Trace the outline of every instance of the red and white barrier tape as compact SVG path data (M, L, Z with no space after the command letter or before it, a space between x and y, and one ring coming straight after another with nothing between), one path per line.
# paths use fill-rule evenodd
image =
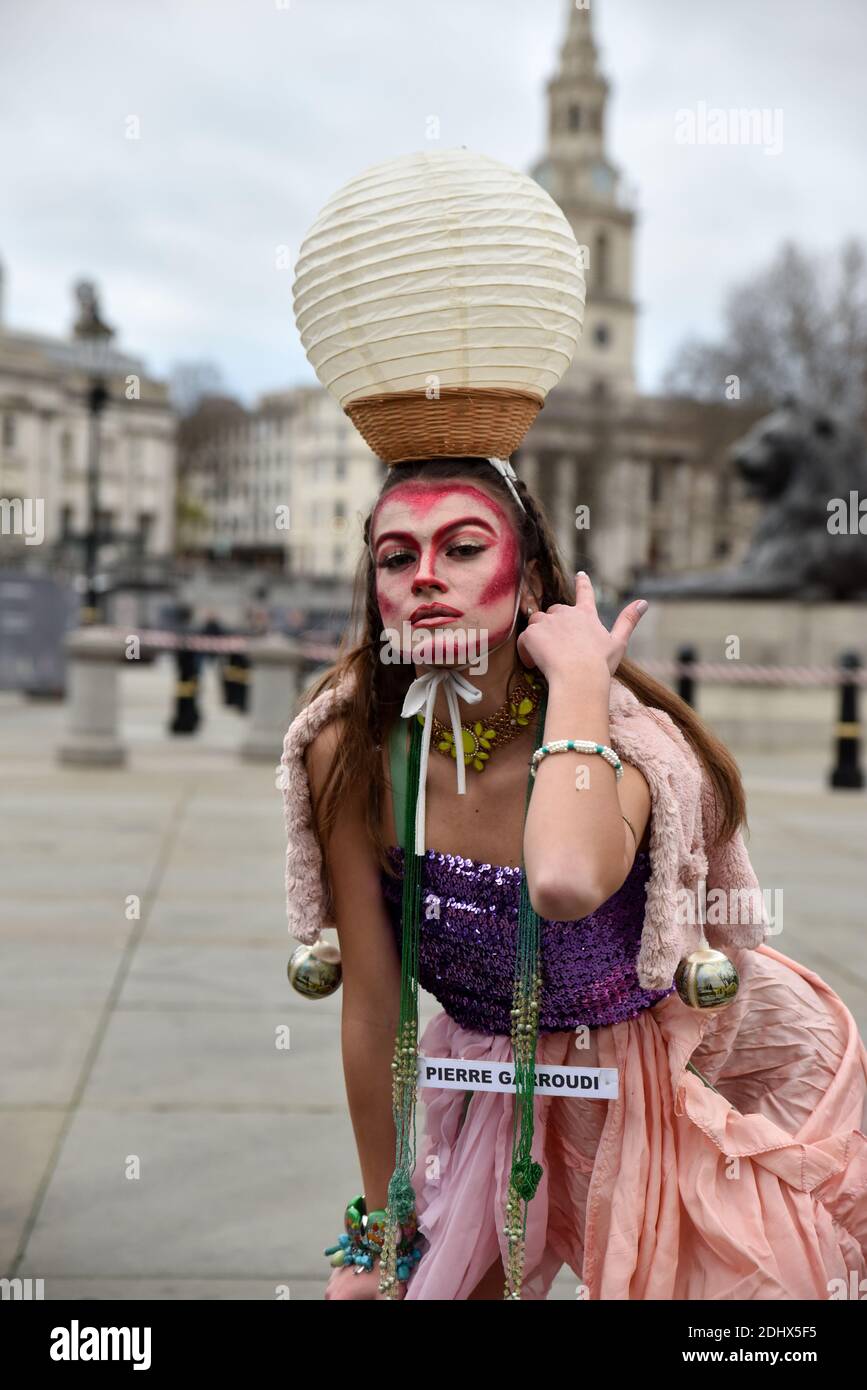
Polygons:
M744 664L738 661L686 663L673 660L648 660L634 663L649 675L662 679L675 679L683 675L693 676L696 680L719 684L747 684L795 687L827 687L840 685L843 669L836 666L780 666ZM126 641L135 636L143 646L166 650L182 649L218 653L248 653L255 648L255 638L242 635L221 636L180 633L169 630L149 629L133 630L115 627L101 629L108 635ZM338 649L319 643L306 642L302 633L296 640L305 658L329 664L335 660ZM867 685L867 668L845 672L847 682L862 686Z
M255 648L256 638L248 635L209 635L154 629L139 629L112 627L101 627L100 632L124 643L135 637L143 647L161 650L187 650L216 653L248 653ZM337 649L325 645L307 642L302 634L295 639L303 656L308 659L330 664L335 658Z
M182 649L209 652L244 652L248 650L249 639L245 636L223 636L180 633L169 630L143 629L104 628L106 635L125 641L135 638L144 646L166 650Z
M840 685L843 668L831 666L764 666L743 664L738 661L727 661L723 663L663 661L636 661L641 669L656 677L676 678L685 675L695 676L696 680L719 684L745 684L816 687ZM867 670L845 671L847 682L867 686Z

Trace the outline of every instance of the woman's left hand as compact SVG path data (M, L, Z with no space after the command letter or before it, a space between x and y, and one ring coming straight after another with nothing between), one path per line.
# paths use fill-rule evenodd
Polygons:
M598 617L592 584L584 571L576 575L576 597L574 606L556 603L544 611L537 611L530 616L527 627L517 638L517 652L526 666L539 669L548 681L560 673L588 676L607 668L609 677L615 673L626 652L629 639L647 606L644 600L633 601L624 608L609 632Z

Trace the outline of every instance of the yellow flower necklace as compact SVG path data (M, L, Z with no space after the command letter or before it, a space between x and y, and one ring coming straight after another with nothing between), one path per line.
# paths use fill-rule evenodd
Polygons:
M464 762L479 772L483 771L494 749L514 739L523 727L529 724L541 698L541 681L522 667L509 698L489 719L476 721L469 725L461 724ZM432 746L445 755L457 758L453 731L433 715ZM421 725L425 723L423 713L416 716Z

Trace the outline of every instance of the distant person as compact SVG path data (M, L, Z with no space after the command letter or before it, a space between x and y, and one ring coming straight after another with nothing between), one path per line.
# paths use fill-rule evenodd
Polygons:
M250 607L247 615L248 631L251 636L262 636L267 634L271 628L270 616L267 608L260 606Z
M216 637L225 635L227 630L213 611L206 614L205 619L199 630L201 636L212 636ZM207 651L202 653L202 660L207 661L217 661L220 655L217 651Z

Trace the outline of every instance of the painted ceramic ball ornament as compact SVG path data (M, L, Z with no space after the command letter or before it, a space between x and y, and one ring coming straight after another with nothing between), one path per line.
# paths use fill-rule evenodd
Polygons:
M705 946L690 953L680 961L675 973L674 982L681 1000L690 1007L704 1010L724 1007L734 1001L739 987L738 973L732 961L721 951Z
M321 939L312 945L301 945L293 952L288 965L287 974L293 988L306 998L317 999L327 997L340 987L342 979L339 948Z

